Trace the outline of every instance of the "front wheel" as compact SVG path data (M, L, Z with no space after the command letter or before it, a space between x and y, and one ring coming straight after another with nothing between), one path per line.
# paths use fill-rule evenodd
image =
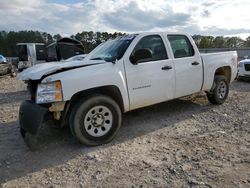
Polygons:
M207 97L209 101L213 104L222 104L224 103L228 96L229 90L229 85L227 80L225 76L217 75L219 76L215 76L214 83L212 88L210 92L207 93Z
M101 95L93 95L93 96L80 100L73 108L70 115L70 126L72 134L83 144L92 146L99 145L110 142L114 138L120 127L122 119L121 110L118 104L114 100L107 96Z
M22 128L20 128L20 131L22 136L24 140L24 141L30 149L31 151L35 151L39 149L40 147L38 143L38 136L36 135L30 134L32 133L27 132Z

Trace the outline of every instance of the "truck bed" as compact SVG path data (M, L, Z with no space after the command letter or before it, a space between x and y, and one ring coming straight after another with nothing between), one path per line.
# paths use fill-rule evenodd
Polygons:
M230 67L231 71L231 77L230 82L232 82L235 78L237 74L237 52L235 51L227 51L227 52L207 53L202 53L201 56L203 63L204 77L204 81L202 90L210 90L212 86L213 82L213 76L215 72L218 68L223 66L226 67Z

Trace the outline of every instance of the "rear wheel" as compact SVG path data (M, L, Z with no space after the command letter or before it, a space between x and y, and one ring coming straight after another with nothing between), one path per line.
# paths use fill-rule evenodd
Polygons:
M217 75L219 76L215 76L214 82L211 91L207 93L207 97L209 101L213 104L223 104L227 98L228 97L229 89L229 85L227 80L225 76Z
M102 95L94 95L86 99L81 100L78 104L74 106L71 112L70 117L70 126L72 134L83 144L92 146L106 143L112 140L115 136L119 129L121 125L122 117L120 108L118 104L114 100L109 97Z

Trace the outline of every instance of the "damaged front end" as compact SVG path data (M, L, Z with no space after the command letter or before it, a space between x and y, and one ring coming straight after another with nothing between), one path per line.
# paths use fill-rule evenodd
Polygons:
M62 113L64 110L65 102L59 101L48 103L39 104L39 101L37 99L37 92L39 89L39 81L26 81L27 87L29 91L31 96L30 100L23 101L20 107L19 112L19 122L21 134L24 140L27 145L31 150L35 150L39 149L41 145L45 140L44 135L48 134L49 131L51 131L51 127L54 126L60 127L64 121L62 121L63 117ZM42 94L47 92L41 92ZM41 86L40 89L41 91Z
M96 61L85 62L83 61L61 62L44 63L36 65L24 70L21 74L18 75L18 79L23 80L27 84L27 88L30 93L31 97L29 101L24 101L21 106L19 115L20 127L22 135L24 139L27 144L31 149L35 149L39 139L38 140L39 135L44 133L44 127L48 125L48 120L51 120L49 126L52 127L62 127L68 124L68 111L70 103L65 101L64 102L61 80L54 80L50 78L50 76L66 71L92 65L101 64L105 61L96 60ZM40 139L45 141L45 138Z
M20 127L22 131L22 136L24 136L23 132L28 132L32 134L32 135L36 135L42 123L45 118L45 115L49 112L48 109L37 104L30 100L29 101L27 100L28 101L23 101L20 107L19 114L19 121Z
M19 112L19 119L20 131L23 138L28 147L33 151L38 149L41 143L39 139L43 126L48 118L49 117L48 108L38 105L31 100L26 100L28 101L23 101L20 107Z

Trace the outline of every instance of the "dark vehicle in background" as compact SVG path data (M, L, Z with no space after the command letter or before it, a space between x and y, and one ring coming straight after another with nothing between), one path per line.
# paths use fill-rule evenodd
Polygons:
M58 41L51 44L46 47L47 56L46 59L47 62L65 60L69 58L77 55L84 54L84 48L81 42L74 39L68 38L63 38L59 40Z
M46 47L44 43L18 43L17 45L17 49L19 61L17 66L19 71L23 71L22 70L35 65L38 64L48 62L65 60L74 56L84 54L84 50L83 46L81 42L70 38L63 38L59 40L58 41L51 44Z

